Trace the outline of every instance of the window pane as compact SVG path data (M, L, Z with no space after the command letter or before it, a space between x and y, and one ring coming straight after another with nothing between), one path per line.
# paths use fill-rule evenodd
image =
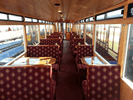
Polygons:
M70 23L67 23L67 32L70 32Z
M25 16L25 22L32 22L32 19L30 18L26 18Z
M33 19L33 22L37 22L37 19Z
M46 30L48 36L50 34L49 29L49 25L46 25Z
M43 38L44 40L45 36L45 25L40 25L40 38Z
M97 52L104 58L108 61L110 62L108 63L117 63L118 55L119 44L121 29L121 25L119 24L109 24L111 25L106 24L104 25L96 25L96 52Z
M96 20L103 20L105 18L105 14L100 15L96 16Z
M130 81L133 82L133 63L132 65L133 61L133 24L130 24L129 27L129 31L127 39L126 53L125 60L125 64L124 73L124 77Z
M107 13L107 18L112 18L123 17L123 14L121 14L122 10L125 10L123 9L125 8L113 11Z
M23 21L23 18L21 16L9 15L9 20L18 21Z
M36 45L38 42L38 25L26 25L26 29L27 37L28 45Z
M87 18L86 20L85 18L85 22L89 22L89 18Z
M51 24L50 27L50 33L52 33L53 28Z
M94 21L93 17L90 17L90 21Z
M0 13L0 19L5 20L7 20L7 14Z
M87 25L86 26L86 43L88 44L92 44L93 34L93 25L89 24Z
M81 38L84 38L84 25L81 25Z
M39 20L39 23L42 23L42 20Z
M24 52L24 48L23 37L23 32L24 34L23 30L23 26L21 25L0 25L0 65L4 65L15 58L16 57L23 52Z

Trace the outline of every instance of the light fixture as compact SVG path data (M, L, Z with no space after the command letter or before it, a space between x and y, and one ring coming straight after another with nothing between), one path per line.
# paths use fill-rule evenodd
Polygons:
M59 14L61 11L62 10L58 10Z
M62 17L63 17L63 14L59 15Z

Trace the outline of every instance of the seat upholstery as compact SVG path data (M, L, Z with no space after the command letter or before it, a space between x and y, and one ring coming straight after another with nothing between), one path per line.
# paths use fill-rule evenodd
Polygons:
M47 66L45 65L44 67L41 65L36 66L38 65L34 66L20 66L14 67L16 66L11 67L5 66L7 67L0 67L0 100L53 100L55 91L55 86L56 82L52 80L52 76L51 67L47 65Z
M54 38L52 39L40 39L40 45L55 45L56 42L60 47L59 50L61 52L59 52L61 55L62 57L63 50L63 46L62 41L63 40Z
M87 97L87 99L85 100L120 100L120 66L118 65L104 65L100 66L102 65L96 66L97 65L93 66L93 65L87 68L88 71L87 76L87 81L86 79L87 85L84 84L86 84L84 80L82 84L85 97ZM87 94L86 91L86 87L87 89Z
M76 51L78 50L74 47L78 45L79 42L81 45L84 45L84 39L82 38L83 39L77 38L76 38L72 40L73 42L72 41L73 45L72 43L72 50L74 55L74 51Z
M82 64L81 59L82 57L89 56L93 56L93 45L77 45L77 52L76 61L77 65L80 64Z
M70 46L72 47L74 37L77 38L79 38L79 35L73 34L72 36L71 34L70 41Z

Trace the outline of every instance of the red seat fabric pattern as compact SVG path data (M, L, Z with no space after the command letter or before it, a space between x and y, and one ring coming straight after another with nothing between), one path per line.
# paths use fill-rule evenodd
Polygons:
M84 95L87 95L87 100L120 100L120 66L118 65L109 65L111 66L105 65L101 66L90 66L87 68L88 72L87 79L87 94ZM84 89L83 89L84 91L86 90ZM84 85L83 86L84 88Z
M76 60L77 58L76 62L77 64L81 64L82 62L81 63L81 58L87 56L93 56L93 45L77 45L77 55Z
M58 46L54 45L43 45L39 46L27 46L27 57L51 57L56 58L56 63L60 64L59 48Z
M62 40L60 39L40 39L40 45L55 45L56 42L60 47L59 49L61 52L61 56L63 52L63 47Z
M25 66L19 67L19 66L17 67L1 67L0 70L0 100L53 100L55 91L55 84L56 84L53 80L52 82L51 70L51 67L47 66L43 67L33 67L35 66L23 67ZM53 82L54 82L54 84L52 83Z
M82 38L83 39L77 38L75 39L71 40L73 41L72 44L73 42L72 46L72 50L73 52L78 50L74 47L78 45L79 42L81 45L84 45L84 39Z

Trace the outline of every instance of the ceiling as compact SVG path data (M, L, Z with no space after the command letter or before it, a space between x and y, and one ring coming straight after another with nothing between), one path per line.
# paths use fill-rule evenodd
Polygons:
M53 21L57 21L61 20L60 14L58 12L59 9L61 9L63 13L63 16L65 20L76 21L82 18L90 15L95 13L113 6L118 4L126 0L1 0L0 5L0 11L16 14L20 15L24 15L24 16L36 18L44 20ZM59 3L61 4L60 7L57 7L53 5L57 3Z

